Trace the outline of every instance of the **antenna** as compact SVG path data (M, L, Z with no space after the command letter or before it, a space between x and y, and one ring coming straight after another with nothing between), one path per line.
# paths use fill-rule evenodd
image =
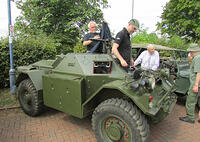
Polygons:
M132 18L133 20L134 8L134 0L132 0Z

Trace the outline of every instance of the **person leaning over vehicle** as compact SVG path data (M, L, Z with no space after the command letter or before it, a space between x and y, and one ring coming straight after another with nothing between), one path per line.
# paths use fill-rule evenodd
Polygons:
M186 117L180 117L179 120L190 123L194 123L195 121L195 107L196 105L198 100L200 101L198 98L200 94L199 88L200 78L200 49L198 45L199 44L191 44L187 51L189 51L191 56L192 56L192 62L190 66L190 85L186 101ZM200 103L200 102L198 102L199 105ZM199 123L200 121L200 120L198 121Z
M94 21L90 21L88 25L89 31L89 33L88 33L84 36L82 42L83 40L83 46L87 47L87 52L89 52L98 42L99 41L94 41L90 40L90 38L99 39L100 37L99 33L95 32L97 31L97 27L96 29L97 26L95 22ZM94 53L102 53L102 48L97 48L99 49L96 49Z
M128 72L128 66L134 66L134 61L132 57L131 56L131 46L130 35L134 33L135 32L139 29L139 24L138 20L134 19L132 19L127 23L129 24L125 27L118 33L117 34L114 43L112 47L112 53L116 56L117 60L118 63L122 66L124 70Z
M160 61L159 53L156 50L155 52L155 48L154 45L150 44L149 44L147 48L147 50L143 51L135 61L134 64L134 66L138 66L136 65L141 64L141 68L145 70L154 70L154 71L158 69Z

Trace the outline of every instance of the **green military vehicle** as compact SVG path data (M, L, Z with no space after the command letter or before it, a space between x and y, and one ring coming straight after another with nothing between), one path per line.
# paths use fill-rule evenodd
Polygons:
M175 105L177 100L176 96L174 93L175 90L173 82L173 78L169 75L169 71L167 68L163 68L157 71L147 71L130 69L128 73L123 70L116 62L112 56L108 54L69 53L69 54L59 56L54 60L42 60L28 66L22 66L17 68L17 79L16 84L18 87L18 98L23 111L30 116L37 116L42 112L45 106L53 108L68 114L79 118L83 118L92 115L92 127L98 141L101 142L117 142L121 141L132 142L147 142L149 137L149 123L157 123L163 120L171 112Z
M190 84L189 78L190 70L190 66L188 60L188 52L185 50L183 50L171 48L164 46L158 45L154 45L156 50L159 51L160 55L160 69L163 68L168 68L169 70L169 74L173 77L175 86L176 86L176 90L175 93L176 93L178 97L185 97L189 88ZM140 55L142 51L147 49L148 44L132 44L133 52L135 58L136 58Z

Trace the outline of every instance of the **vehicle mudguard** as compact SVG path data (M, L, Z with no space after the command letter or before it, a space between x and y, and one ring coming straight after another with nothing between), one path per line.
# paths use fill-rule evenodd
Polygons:
M35 70L26 70L20 71L19 75L16 82L17 85L24 79L28 77L29 78L30 78L34 85L37 91L41 90L43 89L42 82L42 76L45 74L44 70L37 70L33 69ZM24 77L25 76L27 77Z
M143 111L143 113L148 114L148 94L143 94L142 96L138 96L131 88L124 83L124 80L115 80L117 81L113 81L105 84L101 87L92 95L91 96L88 100L83 103L83 109L84 107L84 106L94 98L102 89L106 88L111 89L115 89L123 93L126 97L131 99L135 105Z
M144 93L143 95L136 94L136 93L133 89L132 90L130 86L126 86L128 85L123 82L125 81L121 81L117 80L119 81L114 81L104 85L104 88L110 88L112 87L120 91L121 92L133 101L134 104L139 108L140 108L141 112L142 110L144 114L145 112L145 114L148 113L149 109L148 108L149 101L148 103L149 100L148 93Z

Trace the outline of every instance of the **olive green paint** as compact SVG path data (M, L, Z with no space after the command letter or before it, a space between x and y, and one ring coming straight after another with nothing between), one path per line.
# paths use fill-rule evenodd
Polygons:
M132 85L134 81L140 82L141 79L135 80L120 67L110 55L106 54L78 54L70 53L70 54L58 56L56 60L43 60L35 63L29 66L19 67L17 68L18 75L22 74L26 74L32 81L37 90L42 90L43 94L44 103L45 105L56 109L77 117L82 118L92 113L96 106L104 100L111 96L117 98L115 97L119 97L124 99L129 100L134 104L146 115L153 117L157 116L158 112L162 111L161 115L166 117L174 106L176 99L173 94L174 90L174 86L170 82L169 77L163 72L155 72L146 73L152 76L158 76L162 82L162 84L157 84L155 89L151 91L146 91L149 90L145 87L141 87L134 89ZM101 68L102 62L108 64L108 68L112 70L106 70L102 73L94 73L94 67L97 67L96 62ZM153 107L149 109L149 95L153 96ZM157 118L164 118L161 116ZM101 98L98 100L96 99Z

